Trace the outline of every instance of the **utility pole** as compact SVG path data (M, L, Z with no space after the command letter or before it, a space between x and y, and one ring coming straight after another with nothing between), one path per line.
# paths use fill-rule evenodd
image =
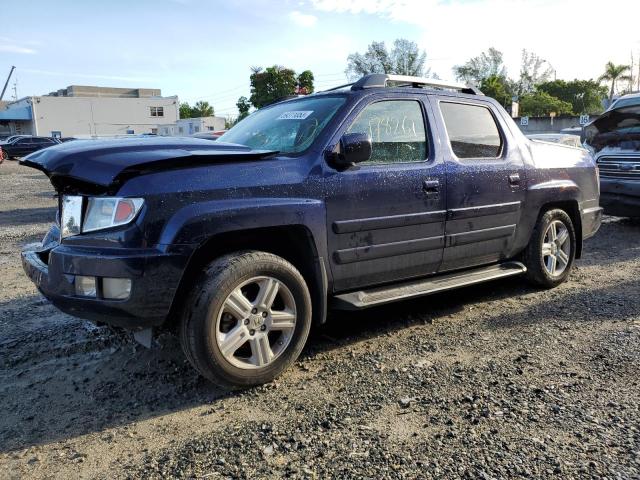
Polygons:
M637 83L637 88L639 92L640 90L640 62L639 60L638 68Z
M12 66L6 81L4 85L4 87L1 93L0 94L0 101L3 98L8 85L12 74L15 69L15 66Z
M632 49L630 53L631 59L629 85L629 92L633 91L634 84L634 80L633 75L635 63L634 60L633 50Z

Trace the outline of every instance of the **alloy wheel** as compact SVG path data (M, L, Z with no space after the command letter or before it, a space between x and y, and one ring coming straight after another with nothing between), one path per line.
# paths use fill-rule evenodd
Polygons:
M568 265L571 257L571 246L570 235L567 226L560 220L553 220L546 229L543 239L542 248L542 257L547 273L553 277L558 277L564 272Z
M226 299L218 315L216 326L216 342L223 356L232 366L244 369L255 369L267 367L284 352L292 339L296 324L296 307L293 295L284 283L275 278L267 276L252 277L235 288Z

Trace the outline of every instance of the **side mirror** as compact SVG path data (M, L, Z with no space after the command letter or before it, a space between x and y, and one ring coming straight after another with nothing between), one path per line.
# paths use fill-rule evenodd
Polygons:
M340 139L339 151L334 157L334 163L339 167L348 167L354 164L363 162L369 160L372 155L372 141L369 135L364 133L347 133Z

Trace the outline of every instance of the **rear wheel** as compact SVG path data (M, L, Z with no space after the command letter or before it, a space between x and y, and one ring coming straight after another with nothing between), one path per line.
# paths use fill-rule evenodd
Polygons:
M540 217L532 235L530 242L525 252L524 258L527 269L527 277L532 283L548 288L552 288L564 282L570 274L575 257L576 245L575 230L571 219L566 212L560 209L554 209L548 211Z
M213 382L226 387L245 387L265 383L274 379L298 357L307 339L311 323L311 302L308 290L303 278L293 265L280 257L268 253L251 251L237 253L222 257L210 264L197 283L191 295L181 324L181 340L186 356L200 373Z

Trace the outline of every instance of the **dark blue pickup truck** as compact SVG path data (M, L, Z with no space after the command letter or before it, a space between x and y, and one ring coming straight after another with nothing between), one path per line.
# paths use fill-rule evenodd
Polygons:
M581 257L584 239L596 233L601 221L597 172L592 157L582 149L528 141L497 102L468 87L412 77L369 75L350 85L269 106L250 115L217 141L160 138L102 141L78 141L49 148L26 157L22 163L46 172L59 195L58 221L41 242L22 251L24 269L43 294L65 313L135 330L139 339L150 340L152 327L176 326L186 355L203 376L225 386L246 386L271 381L299 356L313 323L323 324L328 308L359 309L520 274L541 287L553 287L568 279L574 260Z

